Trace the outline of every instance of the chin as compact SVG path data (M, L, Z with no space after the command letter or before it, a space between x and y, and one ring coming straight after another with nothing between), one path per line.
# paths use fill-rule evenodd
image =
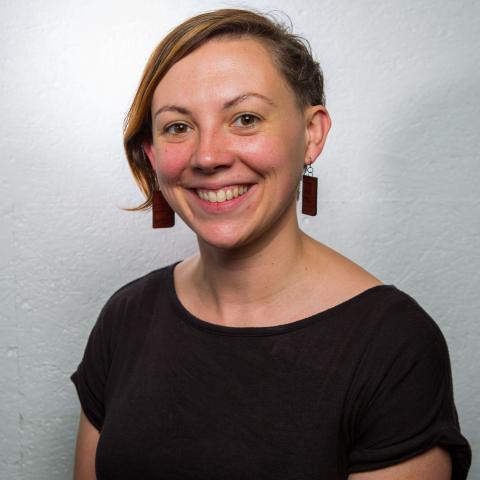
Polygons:
M251 240L248 235L239 231L240 229L230 228L228 229L219 229L206 232L197 231L196 233L199 243L203 243L211 247L224 250L234 250L248 244Z
M234 250L244 246L249 242L242 239L236 238L230 238L226 237L220 238L219 237L213 238L208 237L208 238L197 235L198 241L207 245L214 248L222 250Z

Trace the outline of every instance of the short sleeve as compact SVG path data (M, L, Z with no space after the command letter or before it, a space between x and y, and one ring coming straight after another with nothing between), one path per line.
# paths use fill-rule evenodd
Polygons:
M452 459L452 480L462 480L466 478L471 460L471 452L468 443L461 433L454 403L450 362L447 344L437 324L412 298L405 294L405 298L389 308L382 317L357 369L355 411L352 420L352 447L349 453L349 473L380 469L399 463L427 451L435 446L440 446L448 450Z
M104 308L100 314L89 336L83 357L75 372L70 377L76 388L80 403L85 414L92 424L100 431L103 424L105 413L105 407L104 394L109 368L111 361L111 337L106 321L106 308Z

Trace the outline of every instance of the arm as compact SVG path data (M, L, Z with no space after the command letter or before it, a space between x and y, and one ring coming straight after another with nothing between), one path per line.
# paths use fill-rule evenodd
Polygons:
M434 447L426 452L401 463L386 468L365 472L353 473L349 475L347 480L451 480L451 461L449 453L441 447Z
M98 440L100 435L97 429L89 422L82 409L81 411L76 446L75 457L74 476L74 480L96 480L95 467L95 457Z

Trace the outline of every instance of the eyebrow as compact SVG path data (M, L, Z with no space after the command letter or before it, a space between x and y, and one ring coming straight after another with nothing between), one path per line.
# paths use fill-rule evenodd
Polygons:
M242 102L251 97L259 98L267 103L272 106L276 106L272 99L261 94L254 92L249 92L247 93L243 93L224 103L223 109L226 110ZM179 105L169 104L171 105L166 105L157 110L154 115L154 118L161 113L167 111L179 112L179 113L187 115L192 115L191 111L184 107Z

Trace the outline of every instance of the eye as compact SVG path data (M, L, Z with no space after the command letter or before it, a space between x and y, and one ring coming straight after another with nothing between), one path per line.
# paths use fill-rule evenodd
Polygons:
M189 126L183 123L175 123L165 127L163 131L168 134L173 135L177 135L185 133L188 131Z
M234 120L234 124L243 128L247 128L252 127L256 125L260 119L259 117L253 114L249 113L245 113L240 115Z

